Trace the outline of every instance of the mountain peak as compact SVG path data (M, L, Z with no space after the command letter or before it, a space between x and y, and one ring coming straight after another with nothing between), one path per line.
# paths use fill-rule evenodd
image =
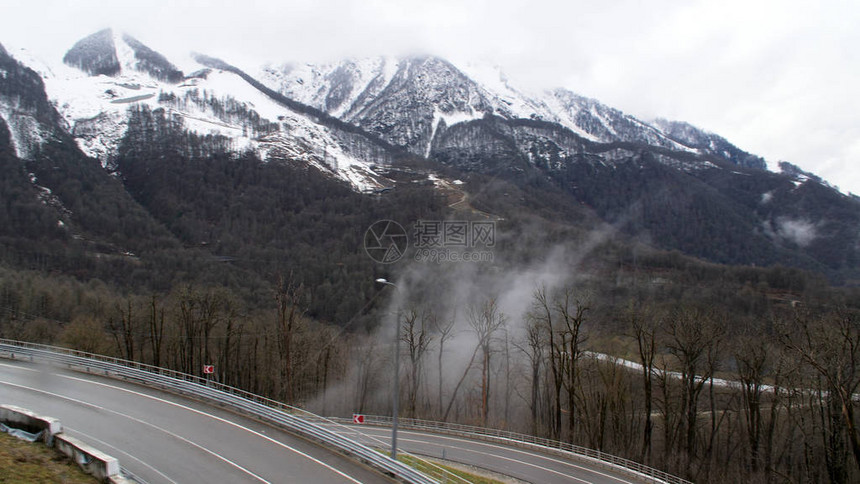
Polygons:
M112 29L107 28L90 35L76 42L63 58L63 62L68 65L79 69L92 76L104 75L113 76L121 72L121 66L118 58Z
M171 82L178 82L182 80L183 76L182 72L162 55L148 47L130 35L116 33L108 27L78 41L66 54L62 60L66 64L79 69L91 76L103 75L112 77L118 75L125 70L132 70L146 73L159 80Z
M123 34L122 39L133 51L136 61L136 69L145 72L158 79L163 81L174 82L180 82L183 78L183 74L175 65L171 63L161 54L151 49L133 37L127 34Z

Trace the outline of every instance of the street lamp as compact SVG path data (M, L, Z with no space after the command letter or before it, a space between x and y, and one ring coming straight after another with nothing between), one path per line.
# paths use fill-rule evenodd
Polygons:
M397 442L399 394L399 331L400 327L399 314L399 308L395 315L395 347L394 370L392 404L393 408L392 427L391 459L397 460ZM379 278L374 282L384 285L392 286L399 293L399 287L383 278Z

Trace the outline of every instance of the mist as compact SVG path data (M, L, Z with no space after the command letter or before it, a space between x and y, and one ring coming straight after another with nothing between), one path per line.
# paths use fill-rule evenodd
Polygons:
M309 410L327 415L347 417L353 413L391 415L395 324L400 324L400 372L401 416L444 419L446 407L451 406L449 420L475 419L474 400L481 387L479 336L473 326L482 306L491 301L497 306L500 325L490 339L490 362L492 377L490 384L491 420L500 422L526 410L525 389L516 387L527 381L526 334L538 290L552 297L569 290L577 302L588 303L591 295L587 287L591 277L584 267L592 262L594 251L613 238L616 230L606 225L565 242L553 243L547 242L546 229L535 222L508 232L497 232L493 263L417 261L409 257L393 268L392 286L386 285L380 288L388 297L378 325L365 335L355 335L345 378L331 386L306 405ZM414 319L414 331L427 339L416 371L412 372L407 321ZM416 391L411 380L417 374L418 380L416 409L409 409L410 392ZM440 360L440 342L443 350Z

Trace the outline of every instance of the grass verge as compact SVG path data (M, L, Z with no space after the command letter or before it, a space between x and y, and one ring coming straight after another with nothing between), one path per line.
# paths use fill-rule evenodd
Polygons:
M96 484L98 480L82 471L76 464L55 450L40 443L32 443L21 440L0 431L0 483L5 484L52 484L56 483L69 484Z
M438 461L430 462L417 458L411 455L398 454L397 460L415 469L420 472L438 479L442 482L467 482L473 484L508 484L504 481L501 481L490 477L469 472L462 469L437 462ZM450 477L453 474L464 481L456 480ZM385 454L390 456L390 453L386 451L379 451ZM440 470L441 469L448 472L446 473Z

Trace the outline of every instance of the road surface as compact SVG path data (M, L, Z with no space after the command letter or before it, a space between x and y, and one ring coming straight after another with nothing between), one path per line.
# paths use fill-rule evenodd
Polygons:
M94 375L69 371L59 367L18 361L0 360L0 404L18 405L43 415L60 418L66 432L119 459L122 466L149 483L336 483L390 483L395 482L365 466L303 439L225 410L186 398L146 387ZM558 483L639 484L645 482L602 467L528 450L458 437L406 430L398 432L399 449L413 454L445 459L486 469L531 483L552 484ZM390 448L391 429L366 426L331 426L332 430L374 447Z
M418 455L449 460L489 470L531 483L540 484L561 484L582 483L605 484L643 484L646 480L638 480L627 475L576 460L567 459L526 449L450 436L400 429L398 433L398 450ZM390 448L391 429L367 426L349 426L347 432L340 426L340 432L349 437L360 442L385 448ZM338 427L330 428L337 431Z
M0 359L0 404L18 405L40 414L60 419L66 432L119 459L121 465L150 484L167 483L390 483L394 481L356 462L303 439L252 420L193 400L116 380L64 370L58 367Z

